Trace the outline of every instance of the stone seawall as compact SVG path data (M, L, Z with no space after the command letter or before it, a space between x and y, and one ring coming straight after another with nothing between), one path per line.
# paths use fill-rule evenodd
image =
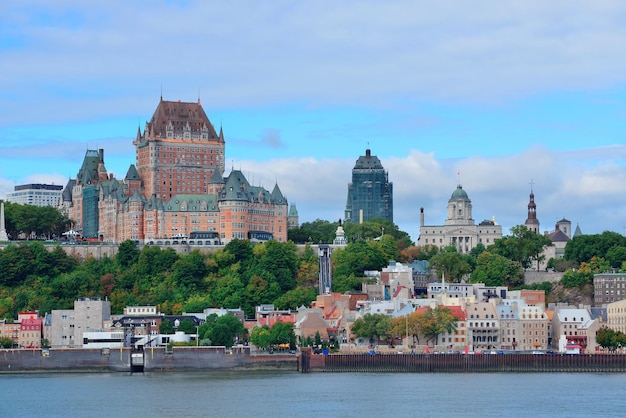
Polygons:
M150 372L183 371L204 371L215 369L283 370L298 371L298 359L296 355L259 355L251 356L248 348L202 347L176 347L172 349L160 348L146 348L140 365L133 362L133 370ZM32 350L19 349L13 350L0 350L0 373L41 372L131 372L131 355L138 355L127 348L121 349L66 349Z

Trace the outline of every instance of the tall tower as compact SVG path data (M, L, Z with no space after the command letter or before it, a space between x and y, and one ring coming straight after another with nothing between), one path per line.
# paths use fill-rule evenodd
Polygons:
M352 171L352 182L348 184L348 194L345 213L345 220L353 222L362 222L377 218L381 218L393 221L393 183L389 182L388 174L384 169L378 157L371 155L370 149L366 149L366 156L360 156L355 165Z
M212 174L217 170L223 174L225 166L224 158L225 144L222 129L218 135L203 109L199 100L195 103L164 101L162 97L151 119L146 125L143 135L139 129L135 140L137 171L143 182L143 194L147 199L154 195L158 198L167 201L176 194L206 194Z
M539 221L536 216L536 205L534 201L534 194L532 188L532 181L531 186L530 198L528 206L528 216L525 222L525 226L531 231L536 233L540 233L540 225Z

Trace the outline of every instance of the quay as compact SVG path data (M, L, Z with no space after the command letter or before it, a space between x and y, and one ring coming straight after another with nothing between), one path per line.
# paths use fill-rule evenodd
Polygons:
M138 351L129 348L113 349L0 349L0 373L83 372L166 372L227 370L262 370L275 371L343 373L351 372L356 373L477 373L570 372L620 373L626 372L626 354L543 355L527 354L354 354L313 354L309 348L303 348L300 354L250 354L250 347L176 347L172 348L156 347Z
M328 372L397 372L420 373L471 373L528 372L626 372L626 355L620 354L557 355L511 354L483 354L479 355L453 354L354 354L312 355L308 360L303 352L300 369L303 373L319 371Z

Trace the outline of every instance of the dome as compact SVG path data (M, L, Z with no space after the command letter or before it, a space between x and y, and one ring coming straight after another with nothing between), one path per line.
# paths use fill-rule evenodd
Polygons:
M469 200L467 193L463 190L461 185L458 185L456 189L452 194L451 196L451 200Z

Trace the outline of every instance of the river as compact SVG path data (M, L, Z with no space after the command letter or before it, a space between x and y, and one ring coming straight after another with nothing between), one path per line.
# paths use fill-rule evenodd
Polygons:
M335 373L252 372L162 373L128 374L124 373L80 374L0 374L0 416L13 417L204 417L499 417L553 417L626 416L626 374L560 373L436 374Z

